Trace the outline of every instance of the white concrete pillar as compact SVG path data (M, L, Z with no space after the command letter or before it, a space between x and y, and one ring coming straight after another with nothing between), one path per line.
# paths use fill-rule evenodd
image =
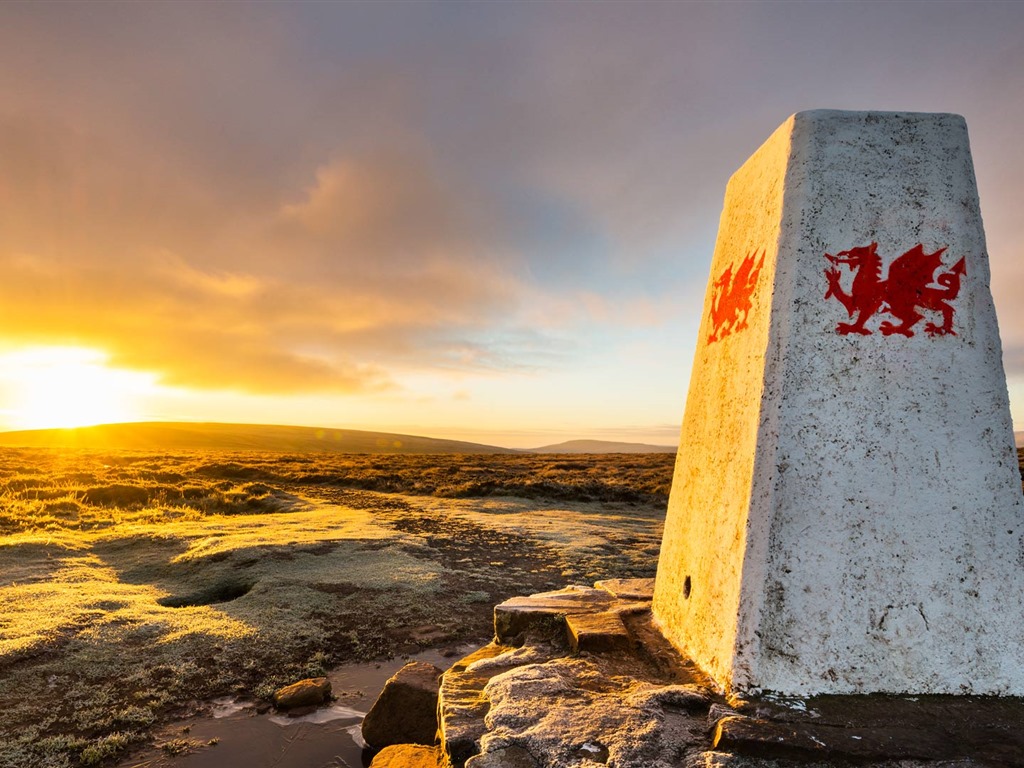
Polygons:
M690 385L656 583L653 612L667 637L730 691L787 694L894 692L1024 695L1024 519L998 329L989 285L989 268L965 121L949 114L812 111L794 115L737 171L728 184Z

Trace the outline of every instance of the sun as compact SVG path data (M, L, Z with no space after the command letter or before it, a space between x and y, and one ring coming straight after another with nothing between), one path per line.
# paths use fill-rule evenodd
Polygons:
M78 347L51 346L26 348L0 356L0 391L8 429L68 428L140 420L139 405L140 398L154 386L154 375L108 367L109 355L99 350Z

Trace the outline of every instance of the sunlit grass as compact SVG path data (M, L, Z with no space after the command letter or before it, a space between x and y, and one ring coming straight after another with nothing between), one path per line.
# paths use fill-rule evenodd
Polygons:
M255 631L251 627L210 607L198 609L187 616L159 607L160 590L153 586L121 583L115 570L94 554L67 557L49 579L27 584L12 584L0 588L0 613L3 617L0 633L0 657L26 652L76 634L83 640L123 641L139 628L143 628L161 643L189 633L201 633L212 638L242 637ZM18 547L4 547L4 560L18 563Z
M322 485L341 488L453 498L508 496L578 502L601 501L636 503L664 503L669 492L673 456L664 454L604 456L496 455L488 456L354 455L326 456L188 453L168 455L6 449L0 453L0 534L31 530L94 530L136 521L157 523L193 519L212 514L254 514L295 509L302 503L287 491L291 486Z

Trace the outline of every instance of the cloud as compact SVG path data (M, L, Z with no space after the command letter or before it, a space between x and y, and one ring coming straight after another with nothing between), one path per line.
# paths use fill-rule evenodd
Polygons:
M311 322L293 295L278 303L269 292L257 296L208 290L210 283L195 279L194 268L184 273L192 280L175 285L167 279L165 264L159 263L129 272L91 264L70 272L64 265L38 258L0 256L0 268L7 277L0 286L0 322L7 340L30 344L74 344L105 349L111 356L111 364L160 373L164 384L261 392L315 391L330 390L345 392L377 390L390 386L389 379L378 366L358 364L342 355L322 356L305 349L305 331Z
M189 264L176 254L168 252L160 255L164 262L162 268L158 257L156 267L158 274L163 274L169 280L187 289L193 289L203 294L229 299L234 299L253 296L261 292L266 292L267 284L255 276L220 270L212 272L204 271Z
M1017 369L1019 270L1012 266L1021 237L1015 187L1021 166L1012 135L1021 118L1020 11L1010 4L947 8L926 16L905 8L802 7L737 10L731 6L605 4L582 11L575 4L497 4L454 15L444 3L411 6L213 5L183 10L174 2L127 6L10 5L0 10L0 275L1 336L26 342L87 343L110 351L121 364L147 368L180 385L261 392L374 391L398 386L409 371L526 371L565 366L621 327L656 329L683 310L698 316L725 180L790 111L823 106L942 110L962 98L971 124L989 234L1010 368ZM844 28L846 36L818 35L822 28Z
M14 94L0 120L0 204L0 256L7 280L0 293L19 337L86 340L113 352L121 363L149 367L175 383L256 391L355 390L393 386L407 370L531 371L566 364L580 347L572 335L583 327L657 323L667 280L643 276L652 249L690 202L671 191L697 192L674 183L681 163L677 136L643 125L671 83L672 62L620 58L645 37L664 55L677 49L673 34L648 35L653 25L622 11L585 25L561 12L543 13L551 25L513 8L500 10L500 35L492 17L463 17L450 25L412 24L407 14L330 11L311 14L209 12L198 29L194 18L163 5L132 19L17 12L8 34L39 41L38 51L8 46L0 78ZM582 49L596 53L596 73L576 65ZM226 47L224 29L240 24L247 32ZM474 64L483 52L491 64L485 74ZM413 12L426 23L437 9Z
M515 313L527 287L495 254L499 247L432 166L424 146L400 142L365 153L339 153L319 166L298 194L283 188L267 206L254 199L231 205L167 169L172 163L128 145L118 157L105 138L34 118L7 116L0 124L0 246L0 324L7 339L27 343L78 343L108 350L114 364L158 372L166 384L254 392L375 391L395 387L395 372L420 368L485 369L524 364L491 332ZM490 333L491 345L478 338Z
M325 242L343 253L375 254L393 264L422 262L431 259L458 258L465 247L471 225L460 220L458 204L420 154L399 148L387 149L365 157L343 157L318 169L314 185L306 190L301 201L282 205L281 219L313 239Z

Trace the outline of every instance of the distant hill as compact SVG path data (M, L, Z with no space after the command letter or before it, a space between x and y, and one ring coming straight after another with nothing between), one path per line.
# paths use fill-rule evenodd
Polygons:
M1014 434L1015 444L1017 448L1024 447L1024 431L1015 431Z
M157 422L139 422L64 429L50 429L0 432L0 446L20 447L114 449L156 451L165 450L209 450L313 453L480 454L520 453L511 449L460 441L388 433L308 427L209 423Z
M578 439L532 449L528 452L541 453L585 453L589 454L612 453L676 453L676 447L627 442Z

